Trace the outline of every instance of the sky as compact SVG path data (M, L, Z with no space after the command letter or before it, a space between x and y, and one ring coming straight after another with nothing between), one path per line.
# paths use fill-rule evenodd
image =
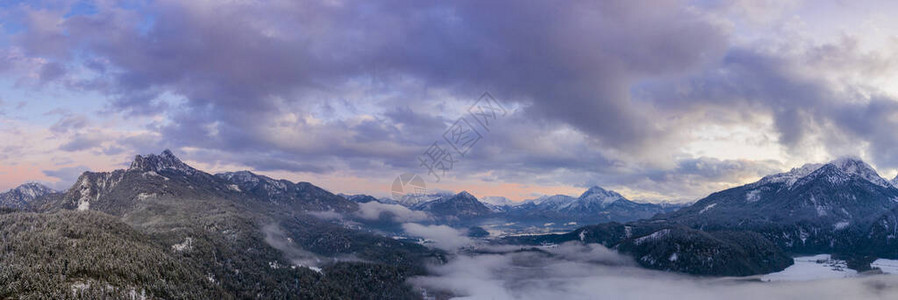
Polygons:
M0 189L9 189L27 181L40 181L62 190L72 185L80 172L125 168L135 155L170 150L193 166L211 172L249 170L274 177L314 183L336 193L390 195L391 182L402 173L419 174L431 191L468 191L477 196L502 196L518 201L548 194L576 195L596 184L637 200L686 202L798 166L849 156L862 158L890 180L898 171L898 57L898 23L891 14L898 4L892 1L565 1L380 1L376 2L314 1L0 1L0 159Z

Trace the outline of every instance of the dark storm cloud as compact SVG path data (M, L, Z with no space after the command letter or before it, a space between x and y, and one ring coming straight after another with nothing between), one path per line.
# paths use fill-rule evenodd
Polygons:
M399 75L423 81L430 86L449 89L453 93L469 93L489 87L512 99L533 104L526 112L532 116L562 120L614 147L637 146L661 133L628 99L628 84L637 78L682 72L718 55L725 46L725 32L678 1L653 2L651 7L628 1L580 1L561 6L550 3L461 2L450 4L428 4L399 1L358 5L331 5L314 2L277 2L264 6L241 3L216 5L213 13L204 4L162 1L144 9L157 20L145 34L136 33L141 14L112 6L102 8L98 14L65 18L59 26L47 26L54 14L42 11L32 11L27 19L33 29L19 38L22 46L33 54L65 56L65 48L82 50L107 59L118 71L107 78L114 84L106 91L114 95L113 106L132 113L159 113L158 96L163 89L187 97L186 105L175 110L184 113L166 132L198 146L242 147L265 142L255 138L270 115L284 112L290 102L315 103L316 93L325 92L323 99L345 97L349 82L375 73L379 80L393 82ZM203 128L219 123L225 128L209 142ZM400 116L404 111L396 110L392 116Z

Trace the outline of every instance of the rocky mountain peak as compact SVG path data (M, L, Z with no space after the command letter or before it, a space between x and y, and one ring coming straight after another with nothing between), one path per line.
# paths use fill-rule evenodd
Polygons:
M471 200L469 199L477 200L475 196L466 191L462 191L455 196L458 197L462 199L466 199Z
M598 186L594 186L590 188L577 199L582 202L595 202L603 206L610 204L619 200L624 199L623 196L613 191L609 191L602 188Z
M813 173L831 173L835 172L842 173L837 175L833 174L829 174L827 175L834 178L832 179L837 179L838 175L856 176L880 186L885 187L889 187L893 185L890 182L882 178L871 166L860 159L855 157L844 157L831 161Z
M31 201L36 199L39 197L56 192L52 189L37 182L30 182L21 185L6 192L0 194L0 207L25 208L29 206Z
M440 216L469 217L489 214L493 211L482 203L474 196L466 191L463 191L457 194L440 198L432 201L418 203L411 208L413 209L427 211Z
M789 172L780 173L766 176L754 185L761 185L771 183L784 183L790 187L799 182L806 182L805 178L810 176L815 177L821 174L825 174L834 180L846 176L857 176L878 185L885 187L892 186L893 184L879 176L879 174L868 164L856 157L842 157L829 162L825 164L806 164L801 167L791 169ZM894 181L896 186L898 186L898 176Z
M43 195L55 192L56 191L42 184L35 182L29 182L12 189L11 192L15 192L27 196L32 199Z
M135 156L134 160L131 164L128 170L135 170L147 172L174 171L183 172L189 174L193 174L198 171L183 162L173 154L170 150L166 149L160 154L139 155Z
M522 203L513 201L505 197L497 196L489 196L479 199L482 203L494 205L499 206L514 206L519 205Z
M598 186L592 186L580 196L580 198L584 198L596 195L609 195L609 191L606 190Z

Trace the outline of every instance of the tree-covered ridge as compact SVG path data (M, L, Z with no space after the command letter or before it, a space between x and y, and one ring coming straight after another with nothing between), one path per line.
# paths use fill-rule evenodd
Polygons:
M24 286L12 286L0 298L54 295L66 296L73 286L90 296L131 297L209 299L332 299L411 298L419 297L405 281L408 277L424 274L424 263L445 261L444 254L419 245L344 227L316 217L315 212L346 212L356 208L354 203L307 183L292 183L244 172L241 181L221 178L187 166L168 153L160 155L138 156L130 169L110 172L85 172L71 188L62 193L47 194L32 201L29 209L40 214L11 212L9 216L27 215L31 220L9 221L20 225L4 227L9 236L28 233L38 239L49 239L24 248L13 248L6 253L10 258L36 262L35 267L7 266L12 270L32 276L33 280L22 280ZM45 256L64 251L63 269L66 263L92 264L95 260L107 268L92 269L84 274L110 274L78 280L70 275L50 289L29 289L30 285L43 286L37 279L59 273L56 269L48 270L38 267ZM157 285L168 286L172 280L155 273L139 277L115 277L120 271L114 268L141 269L149 262L170 262L174 271L183 269L191 277L169 291L148 288ZM92 249L59 248L52 245L73 243L64 232L81 230L95 233L87 238L96 243ZM42 218L55 218L60 225L48 228L26 224L44 222ZM121 246L122 241L131 241L127 245L134 253L102 252ZM9 282L19 281L15 275L10 275ZM85 215L102 220L85 219Z
M21 213L7 213L0 216L0 294L0 298L98 298L105 297L124 298L133 295L167 299L206 298L221 296L225 292L210 281L191 263L173 255L159 244L153 242L150 238L111 216L94 212L62 212L51 214Z
M6 210L0 216L0 299L67 299L72 298L95 299L101 298L122 299L142 298L157 299L243 299L250 298L283 299L412 299L420 297L405 281L408 277L421 274L419 254L424 249L399 250L400 243L379 251L397 252L404 257L386 256L388 260L397 259L396 264L353 262L336 262L325 264L320 272L292 265L280 251L268 245L261 234L249 230L247 236L227 235L232 231L224 230L225 234L214 234L215 229L190 226L165 234L158 233L146 234L107 214L89 211L82 212L31 213ZM345 237L346 232L335 230L315 237L324 243L328 237L353 238L366 238L360 234ZM373 241L352 241L370 249L361 256L377 257L376 248L363 245ZM180 239L180 243L170 246L171 241Z

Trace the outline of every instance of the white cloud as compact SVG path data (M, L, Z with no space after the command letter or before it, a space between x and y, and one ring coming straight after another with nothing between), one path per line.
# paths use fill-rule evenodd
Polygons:
M470 245L473 241L465 235L465 231L458 230L448 226L442 225L424 225L413 223L406 223L401 226L407 234L427 239L432 241L435 247L446 250L454 250L467 245Z
M392 204L385 204L372 201L373 202L361 203L359 205L359 210L355 213L360 217L367 220L378 220L385 215L389 217L392 221L401 223L427 220L430 217L424 212L411 210L408 208L400 205Z

